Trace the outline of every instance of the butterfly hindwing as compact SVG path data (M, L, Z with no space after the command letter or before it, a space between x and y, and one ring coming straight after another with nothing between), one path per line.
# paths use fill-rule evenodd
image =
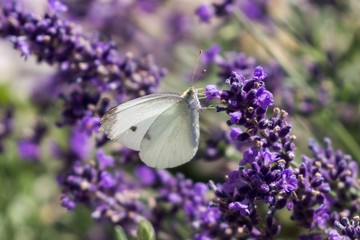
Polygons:
M185 100L178 102L166 110L154 120L148 131L145 134L140 147L140 156L141 160L151 167L162 168L171 168L185 163L191 160L197 151L199 139L199 113L195 110L190 110L189 105Z

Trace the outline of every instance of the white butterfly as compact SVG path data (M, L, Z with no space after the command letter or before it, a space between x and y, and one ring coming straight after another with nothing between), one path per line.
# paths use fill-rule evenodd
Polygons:
M141 160L149 166L157 168L169 168L181 165L191 160L197 151L199 142L199 111L201 107L197 94L197 90L192 86L181 95L174 93L161 93L153 94L138 98L119 105L107 111L101 119L101 125L100 130L104 132L112 140L119 142L129 148L135 150L140 151L139 155Z

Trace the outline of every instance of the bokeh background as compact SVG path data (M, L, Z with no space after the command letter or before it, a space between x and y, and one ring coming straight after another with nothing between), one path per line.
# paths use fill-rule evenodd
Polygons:
M275 104L289 113L296 141L296 160L308 152L307 146L310 139L315 139L321 142L324 137L331 137L334 148L338 148L360 160L360 78L360 2L356 0L289 1L277 0L240 0L239 8L227 10L236 14L227 13L220 16L212 16L207 19L196 11L200 5L212 3L210 1L172 0L62 0L68 11L58 13L64 18L79 26L88 37L116 43L118 51L124 56L128 53L138 57L149 54L159 67L166 69L166 76L161 79L158 91L183 92L190 84L193 72L196 67L195 86L202 89L208 84L220 84L227 70L235 68L243 74L249 74L255 66L262 65L269 76L267 86L274 94ZM79 205L71 213L60 205L61 189L57 181L58 174L64 167L64 161L54 155L54 148L71 149L69 142L70 127L58 127L62 117L63 100L58 97L57 85L52 85L51 79L57 74L58 65L41 62L34 55L24 56L14 48L13 39L2 38L0 44L0 141L1 145L0 166L0 239L112 239L114 232L112 225L107 222L96 222L91 219L91 211L85 206ZM193 162L170 171L183 173L196 181L222 181L227 172L236 168L241 155L241 147L230 144L226 136L228 129L226 117L211 111L206 111L201 114L201 140L199 153ZM21 1L26 10L41 15L51 10L46 0ZM41 139L41 143L21 147L21 141L33 137L42 130L47 132ZM95 145L95 136L89 140L90 150L86 154L89 159L95 159L95 151L90 149ZM291 221L283 234L283 239L293 239L286 232L298 231ZM200 48L204 50L197 67L197 60Z

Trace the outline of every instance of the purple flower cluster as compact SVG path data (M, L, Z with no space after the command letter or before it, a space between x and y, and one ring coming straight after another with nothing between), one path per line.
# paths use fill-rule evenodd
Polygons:
M329 103L329 91L325 80L325 76L321 76L320 66L314 63L308 65L308 70L311 75L314 89L316 89L317 93L315 97L311 97L297 92L299 90L288 87L284 83L285 73L281 66L275 62L263 66L267 74L267 78L272 80L267 82L267 89L277 97L277 102L291 114L295 112L304 115L308 115L321 110ZM229 52L221 53L221 49L219 45L213 45L203 53L203 62L208 65L208 67L216 66L217 68L218 76L222 79L226 79L234 72L240 75L244 75L246 77L251 77L252 71L259 63L253 58L248 56L242 52Z
M275 211L285 207L292 193L297 187L297 181L295 173L289 166L290 162L294 159L294 136L289 135L291 127L286 121L287 113L275 107L272 117L267 118L267 110L273 103L273 95L265 89L264 80L267 76L262 67L256 67L251 78L247 78L234 72L230 76L225 83L229 86L229 90L219 90L213 85L207 85L205 93L207 100L218 99L221 105L217 105L217 111L225 111L229 117L228 124L242 127L231 128L230 136L238 141L250 143L251 147L244 154L240 164L239 170L231 172L228 176L225 183L219 186L212 185L216 196L213 204L221 210L222 218L227 219L229 227L242 227L241 236L271 238L279 233L281 227L275 222L274 215ZM260 201L267 203L269 208L267 224L259 223L258 218L257 206Z
M230 90L218 90L215 85L207 85L205 93L207 100L218 99L223 106L217 105L217 111L225 111L229 116L228 124L233 125L242 126L246 129L232 128L231 132L231 136L241 141L250 141L258 147L264 149L261 154L267 157L270 163L281 159L285 161L286 166L294 157L294 137L289 135L291 127L286 121L287 114L285 111L275 108L272 116L268 119L266 115L269 106L273 105L273 95L265 88L263 80L266 78L267 74L263 71L262 67L256 67L252 79L247 79L242 75L240 75L235 72L226 80L226 84L229 85ZM245 155L250 157L245 157L242 165L252 162L251 156L260 154L260 153Z
M218 76L222 79L226 80L233 72L235 72L240 75L244 75L246 77L252 77L253 71L259 64L253 57L248 57L245 53L241 52L226 52L223 54L221 54L221 49L219 45L213 45L203 53L203 62L211 67L214 64L218 69ZM263 67L266 71L268 79L272 79L267 84L267 89L274 94L277 95L277 93L281 92L282 102L284 102L284 106L294 108L293 103L285 97L290 94L289 90L283 86L283 80L285 75L281 68L276 62L267 65ZM293 97L292 95L289 96Z
M166 72L155 65L151 57L136 58L130 53L124 56L119 55L113 42L102 42L97 39L90 39L74 24L61 18L55 14L45 14L42 19L33 14L24 12L17 3L7 0L2 9L2 23L0 29L0 35L11 40L16 48L26 57L30 54L35 55L39 61L58 65L59 69L57 80L71 85L72 87L61 95L65 102L64 123L73 123L85 116L87 112L98 114L97 106L102 106L102 110L108 106L109 100L101 99L101 93L106 92L112 93L117 97L123 97L124 93L129 97L134 97L151 93L156 90L160 80Z
M143 165L135 167L134 178L120 169L110 173L110 169L114 167L115 162L113 157L105 154L102 150L98 150L97 155L98 164L85 164L78 161L73 164L70 171L59 177L59 181L63 188L63 195L61 199L62 205L69 210L73 209L79 204L84 204L90 207L92 211L92 217L99 220L104 219L110 220L113 224L119 224L126 228L127 232L132 233L132 231L140 220L147 219L151 221L154 227L164 227L169 215L174 216L179 212L183 212L190 224L187 226L196 230L201 229L203 223L209 226L216 227L219 211L215 208L208 208L209 203L207 199L208 188L206 184L200 183L196 183L180 174L174 176L164 170L155 170ZM147 198L145 202L143 194L146 189L152 189L156 191L147 193ZM202 219L201 223L197 219Z
M309 147L313 153L313 157L303 156L301 164L297 173L299 182L298 187L295 192L296 196L288 206L293 213L291 218L299 224L306 228L313 229L329 229L334 228L334 224L341 229L342 234L349 236L353 239L357 239L344 233L342 226L340 222L345 224L343 218L348 218L355 217L360 210L360 204L358 192L360 187L358 183L358 164L348 155L339 150L336 151L332 148L330 139L325 139L325 147L323 148L314 141L310 142Z
M230 15L234 11L240 10L245 14L248 19L261 22L267 20L267 8L268 0L224 0L219 3L214 3L210 5L206 4L199 6L196 10L196 15L199 17L200 21L207 23L211 21L212 18L217 17L222 17Z
M141 166L136 169L136 174L143 184L154 187L157 193L156 200L156 206L153 210L153 214L158 218L157 222L163 218L181 212L186 215L186 220L192 224L188 227L192 227L196 232L204 226L217 228L217 221L220 214L219 210L215 208L209 208L209 203L207 199L208 187L206 184L199 182L195 183L181 174L172 175L168 172L164 170L154 170L146 166Z
M71 171L59 177L59 181L63 188L63 194L61 200L63 206L69 210L73 209L80 203L89 206L92 211L92 217L98 220L107 219L113 223L128 227L129 231L136 228L136 225L139 221L149 217L148 208L140 200L139 189L140 185L135 183L137 182L123 171L110 172L109 169L114 166L114 160L111 156L105 155L100 149L97 155L98 161L98 165L94 164L85 164L81 162L75 162L71 167Z

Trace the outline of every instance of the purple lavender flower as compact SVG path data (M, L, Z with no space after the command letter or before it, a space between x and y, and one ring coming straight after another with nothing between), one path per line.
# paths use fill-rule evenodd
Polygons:
M140 9L144 11L144 12L151 13L153 12L160 6L161 0L139 0L139 2L138 4Z
M239 170L230 173L225 183L219 186L213 186L215 193L214 206L221 210L222 219L232 219L225 222L230 227L240 226L245 229L241 236L271 238L280 232L280 227L276 222L273 215L277 209L284 208L291 197L291 193L296 190L298 181L294 172L289 167L290 162L294 159L294 137L289 135L291 127L285 120L288 115L285 111L275 108L272 116L268 118L266 114L268 109L273 103L273 95L266 90L264 80L267 75L261 67L256 67L252 77L248 78L233 72L225 82L229 86L229 90L218 90L214 91L214 87L206 88L205 95L210 99L214 99L213 92L217 92L216 96L220 95L220 105L216 106L218 111L225 111L229 116L228 124L240 126L244 129L232 131L232 135L237 135L238 142L247 142L253 146L244 153ZM256 221L257 211L256 204L261 201L267 203L269 208L268 225L262 226Z
M243 157L243 158L239 164L241 165L239 166L243 166L249 164L250 164L255 161L257 156L258 156L259 152L260 151L256 148L250 148L250 149L244 152Z
M14 49L16 49L20 51L22 57L26 60L30 56L31 52L30 53L30 48L25 38L17 37L9 37L10 42L14 43L13 44Z
M239 136L242 132L243 131L239 128L231 128L230 131L230 136L233 141L237 140Z
M291 192L295 190L296 190L298 181L294 174L294 173L291 169L287 169L282 172L282 179L278 182L281 186L285 192Z
M217 209L208 207L209 203L206 197L208 190L207 185L202 183L195 183L189 179L180 174L173 176L169 172L162 170L155 170L143 165L136 168L136 178L131 177L120 169L112 173L105 169L100 169L94 165L90 164L84 164L80 162L74 162L69 172L63 174L58 180L63 187L64 193L61 199L62 205L69 210L73 210L79 202L88 206L93 210L92 217L96 219L107 219L116 224L120 224L130 231L134 228L139 221L146 218L150 220L154 226L162 226L168 215L175 216L178 211L184 211L187 220L191 223L187 227L192 227L197 232L203 225L217 227L219 212ZM151 187L156 191L147 196L146 202L138 192L146 190L146 187ZM99 161L104 157L100 155ZM201 218L201 222L197 221Z
M217 87L216 85L207 85L206 88L205 93L206 97L206 101L208 102L214 99L219 98L220 98L220 92Z
M24 159L28 160L37 161L40 159L40 151L38 143L33 142L30 140L23 139L18 142L18 151L20 155L21 158Z
M264 80L267 76L267 74L261 66L257 66L254 71L254 77L258 78L260 80Z
M221 216L219 209L210 207L209 202L206 197L208 190L207 185L202 183L195 183L189 179L186 179L181 173L174 176L163 170L159 170L157 173L159 186L157 189L159 195L157 199L157 203L170 203L170 209L165 212L173 214L183 208L187 221L191 222L194 230L199 233L194 236L194 239L204 239L204 236L211 237L215 231L219 233L215 236L226 236L226 231L228 228L223 225L219 227L219 221ZM154 214L160 216L164 214L163 209L156 208Z
M35 124L33 132L30 135L23 138L18 141L18 146L17 144L19 154L22 159L34 161L39 161L41 156L40 145L47 132L47 126L43 123L39 121Z
M135 174L144 186L150 186L155 184L157 180L157 178L156 174L153 170L148 167L144 165L139 165L141 166L137 166L135 170Z
M314 141L310 141L309 147L313 153L313 157L303 156L301 164L299 168L298 177L299 181L298 188L295 192L297 197L293 199L292 207L293 211L292 219L306 228L315 229L326 229L333 228L333 224L340 221L340 216L348 218L354 217L354 214L360 210L360 204L358 200L358 196L356 192L360 190L357 182L358 170L358 165L349 155L345 155L341 150L334 151L331 145L330 139L325 139L325 147L323 148Z
M243 12L247 17L247 18L251 20L260 22L264 22L267 20L268 16L267 9L268 1L266 0L241 0L243 1L239 1L240 7Z
M99 149L96 154L97 160L98 158L99 169L103 170L104 169L115 166L115 161L113 157L109 155L106 155L104 151L101 149Z
M351 239L345 236L342 236L334 229L330 231L329 234L329 240L349 240Z
M48 0L48 3L51 9L56 12L66 12L68 9L68 7L64 4L61 2L57 0Z
M207 23L214 17L214 10L213 6L207 5L200 5L196 10L196 15L199 17L200 21Z
M163 37L167 40L164 43L165 46L174 46L174 44L177 44L183 41L186 41L191 33L190 30L191 23L189 22L188 15L184 12L177 10L175 10L171 12L166 17L166 31L168 36ZM172 49L174 48L169 48Z
M202 22L208 22L214 17L222 17L231 15L235 11L242 11L249 20L261 22L266 22L268 19L267 7L268 1L266 0L222 0L224 1L214 3L211 5L202 5L197 8L196 13Z
M235 112L233 112L229 114L230 118L230 123L232 124L236 124L241 119L242 113L239 111Z
M203 53L203 61L205 64L214 63L218 61L219 61L220 55L219 55L221 51L221 47L218 45L213 45Z
M124 56L119 55L113 42L102 42L96 39L89 39L73 24L54 14L45 14L43 18L37 18L33 14L24 12L16 2L6 2L2 10L2 23L0 29L1 36L12 40L26 57L30 51L40 61L44 61L50 64L57 64L60 72L59 79L73 86L72 91L64 91L61 95L65 103L65 108L63 112L64 120L58 124L73 124L84 117L96 114L98 103L105 101L100 97L101 92L110 92L117 96L122 95L126 92L128 97L134 97L154 92L165 72L154 64L152 58L147 56L141 59L136 59L131 53Z
M335 221L334 225L338 228L339 228L342 235L342 239L359 239L360 237L360 220L359 216L356 216L352 219L351 220L346 217L341 218L339 221ZM339 237L339 235L335 235L337 234L333 232L332 236L334 239L334 236Z
M264 104L264 109L267 104L273 104L268 101L273 101L273 94L277 95L278 98L281 97L281 101L276 101L283 103L282 107L291 110L294 108L294 94L286 87L282 84L285 74L281 67L275 62L268 64L264 68L260 67L255 59L243 53L231 52L225 52L223 57L219 52L219 50L215 44L214 46L205 51L203 59L204 63L213 65L218 68L218 74L222 80L226 81L229 77L235 73L246 78L250 78L255 77L262 81L265 79L272 79L266 83L266 91L264 92L259 91L257 95L262 95L263 99L259 98L259 103ZM211 100L211 96L206 96Z
M248 202L248 200L244 200L243 203L239 202L231 202L229 205L229 210L230 210L237 212L237 210L239 214L243 216L247 216L250 215L249 207Z
M138 194L136 194L136 185L132 184L131 180L126 177L125 173L119 171L114 174L109 173L105 170L98 170L95 166L88 164L83 164L79 162L75 162L70 171L59 178L59 180L63 187L64 194L62 198L62 205L71 210L79 203L85 204L92 208L93 211L92 216L96 219L108 219L115 224L120 224L124 223L129 224L135 224L146 216L145 207L139 200ZM127 214L130 210L134 214Z
M70 146L72 151L77 157L77 159L85 160L90 156L91 146L90 138L88 134L77 127L75 127L72 132L70 142Z

